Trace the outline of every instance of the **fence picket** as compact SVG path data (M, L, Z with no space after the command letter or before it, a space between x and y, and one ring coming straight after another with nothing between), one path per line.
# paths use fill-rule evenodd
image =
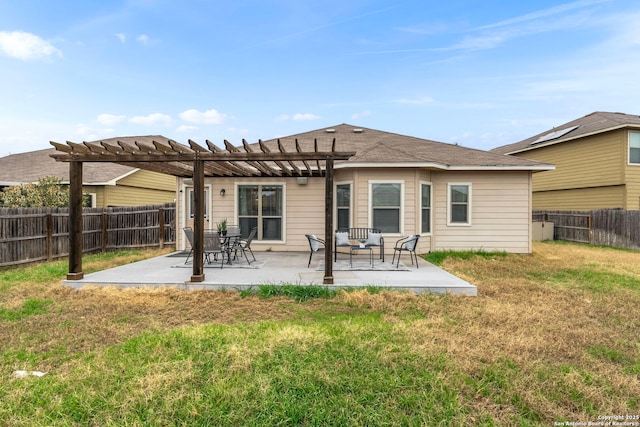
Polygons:
M534 221L546 221L554 223L554 239L631 249L640 249L640 210L605 209L589 211L533 211L532 217Z
M162 247L167 244L175 244L175 228L176 209L174 203L169 204L131 207L83 208L83 249L84 253L131 248ZM0 266L14 265L63 257L68 255L69 247L68 208L0 208Z

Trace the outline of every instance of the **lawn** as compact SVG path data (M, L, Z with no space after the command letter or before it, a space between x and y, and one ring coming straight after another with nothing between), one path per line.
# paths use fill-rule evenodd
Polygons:
M628 416L631 423L640 421L640 252L549 242L536 242L533 255L477 254L434 254L433 261L477 286L479 297L419 295L375 289L347 292L309 292L314 298L298 298L306 293L292 286L283 296L271 287L255 294L226 291L195 291L99 288L71 289L59 285L67 270L64 262L0 270L0 425L21 426L114 425L261 425L390 425L454 425L543 426L602 421L604 416ZM85 273L158 254L154 250L90 256L83 261ZM14 377L16 370L47 372L44 376Z

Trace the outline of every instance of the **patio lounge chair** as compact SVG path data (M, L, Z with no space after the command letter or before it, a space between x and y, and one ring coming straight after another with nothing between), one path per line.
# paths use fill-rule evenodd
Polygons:
M241 239L236 242L233 247L234 253L235 258L237 258L237 250L241 250L246 260L249 265L252 261L249 261L246 252L250 252L253 258L253 261L256 261L255 255L252 251L250 246L252 241L255 237L257 233L257 229L255 226L251 231L247 239Z
M418 268L418 261L416 251L417 244L420 236L416 234L397 240L394 250L392 265L395 259L396 253L398 251L398 255L397 268L399 265L401 253L405 251L409 253L413 266L413 256L415 258L416 264L416 268Z
M311 260L314 252L324 251L325 249L325 240L319 238L312 234L307 234L305 235L308 240L310 247L310 254L308 263L308 267L310 266ZM321 249L320 245L324 246Z
M224 258L225 253L229 258L229 252L227 248L222 244L220 235L216 232L204 232L204 254L206 262L209 264L218 260L218 255L220 255L220 267L223 268L224 264ZM213 254L213 261L210 259Z

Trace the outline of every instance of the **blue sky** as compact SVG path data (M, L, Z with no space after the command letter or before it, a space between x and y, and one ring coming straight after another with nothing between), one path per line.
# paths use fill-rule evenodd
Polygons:
M637 0L521 1L397 1L367 0L177 1L161 0L97 1L0 0L0 156L50 147L49 140L79 142L117 136L160 134L181 142L210 140L220 146L225 138L238 146L243 138L252 142L345 123L482 149L513 143L594 111L616 111L640 115L640 30L640 4Z

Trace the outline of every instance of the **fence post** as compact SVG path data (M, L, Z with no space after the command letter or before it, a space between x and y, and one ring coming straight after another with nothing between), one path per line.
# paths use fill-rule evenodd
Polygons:
M592 235L593 234L592 227L592 219L593 211L589 211L589 213L587 217L587 221L588 235L589 244L592 244L593 240Z
M159 231L159 248L162 249L164 248L164 241L165 225L165 221L164 208L160 207L158 211Z
M102 233L101 237L101 250L103 253L107 251L108 237L108 218L107 213L103 211L101 217L101 229Z
M51 213L47 213L46 216L46 247L47 261L51 261L53 258L53 217Z

